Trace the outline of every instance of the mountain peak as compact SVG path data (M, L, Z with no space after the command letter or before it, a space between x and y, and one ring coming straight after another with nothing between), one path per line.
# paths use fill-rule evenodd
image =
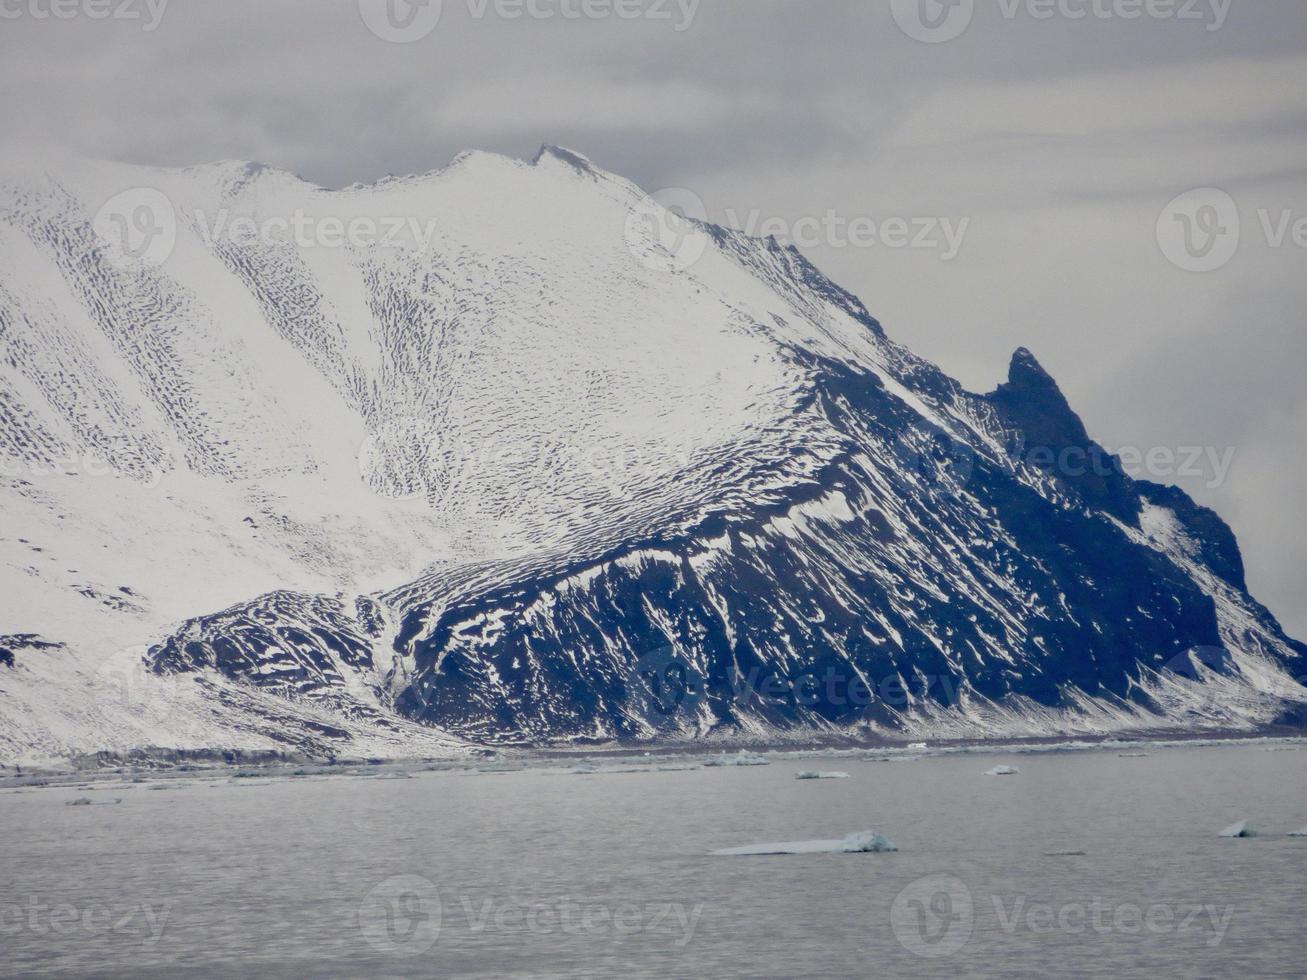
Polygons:
M1090 438L1082 421L1070 405L1054 378L1046 371L1028 348L1020 347L1012 355L1007 382L998 386L987 398L1009 430L1020 432L1021 445L1013 450L1048 471L1079 492L1087 502L1108 512L1133 525L1137 521L1140 504L1137 495L1114 459ZM1095 466L1062 466L1052 461L1063 459L1096 460Z
M1034 386L1057 388L1056 382L1027 347L1021 346L1016 349L1011 358L1008 374L1008 385L1028 387Z
M585 173L593 173L596 169L588 157L578 152L559 146L551 144L543 144L532 160L532 166L539 164L544 159L553 158Z

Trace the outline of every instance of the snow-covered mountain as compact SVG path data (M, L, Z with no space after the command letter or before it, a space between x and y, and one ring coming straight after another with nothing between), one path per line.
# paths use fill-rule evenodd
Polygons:
M1031 353L1017 351L1006 383L988 395L971 393L890 339L862 306L787 246L673 216L635 187L569 151L546 147L532 163L470 152L439 172L329 192L259 164L223 163L174 171L85 162L8 168L0 184L0 757L22 758L148 745L417 754L471 742L836 733L920 737L1303 725L1307 654L1246 591L1237 543L1219 518L1174 489L1133 481L1098 447Z

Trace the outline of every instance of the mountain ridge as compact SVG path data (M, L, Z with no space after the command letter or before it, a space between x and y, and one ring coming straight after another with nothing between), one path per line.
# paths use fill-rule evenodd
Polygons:
M544 146L531 163L473 152L430 174L326 191L269 168L228 162L176 172L90 165L34 186L0 182L0 241L17 259L0 277L0 448L21 464L2 489L6 509L25 532L0 541L6 579L22 602L0 627L68 644L62 659L20 656L1 678L0 739L18 753L136 747L142 740L258 748L290 741L319 751L492 741L537 742L805 732L971 736L1264 726L1299 709L1304 651L1245 590L1239 548L1226 524L1178 490L1132 481L1096 442L1029 349L1015 351L1007 381L989 394L972 393L891 339L859 299L829 280L792 246L677 216L574 151ZM224 206L254 217L408 218L434 229L427 247L206 240L202 227ZM176 248L158 265L116 265L93 219L97 204L141 185L163 193L177 215ZM792 682L830 671L846 693L806 703L760 697L763 678ZM98 455L111 475L37 473L57 460ZM849 684L906 692L849 705ZM1095 464L1073 473L1066 453Z

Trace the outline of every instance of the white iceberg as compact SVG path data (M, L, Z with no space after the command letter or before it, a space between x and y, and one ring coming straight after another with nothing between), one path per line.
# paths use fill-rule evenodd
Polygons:
M713 851L712 856L750 856L831 853L864 853L897 851L897 847L881 834L871 830L851 834L842 839L834 840L815 840L769 843L722 849Z
M1307 837L1307 825L1295 831L1290 832L1288 836L1293 837Z
M1249 827L1247 820L1243 820L1231 825L1220 832L1219 836L1223 838L1246 838L1255 836L1255 832Z
M849 773L841 771L813 771L801 771L796 774L795 778L800 780L819 779L845 779L849 778Z
M924 742L912 742L907 744L907 749L912 750L922 750L927 748L927 743L923 741Z
M1019 774L1020 770L1016 767L1007 765L998 765L985 772L985 775L990 776L1012 775Z

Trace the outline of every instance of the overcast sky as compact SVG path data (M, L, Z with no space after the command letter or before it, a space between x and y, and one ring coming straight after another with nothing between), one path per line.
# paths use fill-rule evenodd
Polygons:
M975 0L892 0L530 0L448 0L420 9L400 1L302 0L0 0L0 135L25 147L46 144L133 162L181 165L223 158L258 159L330 186L437 168L467 147L530 157L541 143L567 144L648 189L687 188L702 200L710 218L755 230L787 229L822 270L860 295L893 335L978 391L995 386L1015 346L1028 345L1060 382L1095 437L1110 448L1162 449L1155 475L1166 478L1165 450L1209 447L1199 473L1170 478L1222 513L1240 535L1253 591L1300 637L1307 638L1307 538L1301 521L1307 439L1307 226L1294 241L1294 222L1307 218L1307 5L1293 0ZM1190 221L1187 257L1159 244L1158 224L1179 236ZM904 218L921 247L898 247L893 219ZM1178 194L1210 186L1231 196L1189 199L1167 211ZM52 3L73 12L69 20L50 16ZM97 9L138 17L93 18ZM1205 273L1178 267L1218 263Z

